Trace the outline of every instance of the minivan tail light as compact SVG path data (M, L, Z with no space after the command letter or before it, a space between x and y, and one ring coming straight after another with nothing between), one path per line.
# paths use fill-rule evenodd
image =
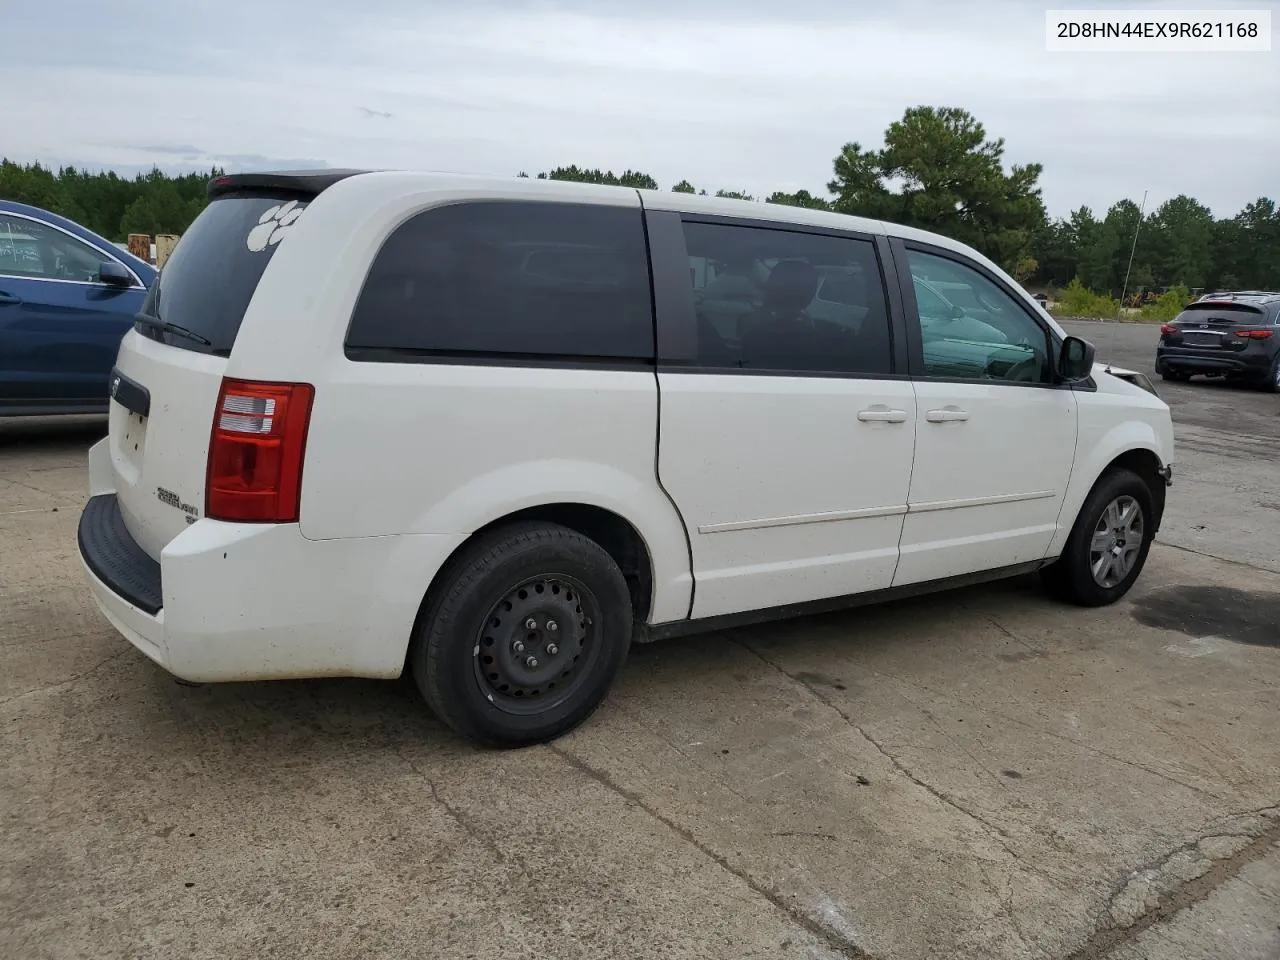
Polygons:
M214 417L207 464L205 517L234 522L292 523L298 520L304 452L315 390L311 384L259 382L223 378Z
M1254 329L1252 330L1243 330L1235 332L1235 336L1251 339L1266 339L1272 336L1272 330L1268 329Z

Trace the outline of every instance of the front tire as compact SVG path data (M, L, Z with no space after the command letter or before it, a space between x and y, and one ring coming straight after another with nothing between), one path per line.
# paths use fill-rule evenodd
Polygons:
M434 589L415 633L410 656L412 673L431 710L457 733L488 746L515 747L550 741L579 725L601 704L623 665L632 639L632 603L624 576L610 555L590 538L556 524L526 523L504 528L480 538L450 564L438 589Z
M1042 571L1042 577L1052 592L1061 599L1080 606L1095 607L1113 604L1127 593L1142 571L1154 537L1154 514L1151 490L1138 475L1127 469L1114 469L1102 477L1083 505L1059 559Z

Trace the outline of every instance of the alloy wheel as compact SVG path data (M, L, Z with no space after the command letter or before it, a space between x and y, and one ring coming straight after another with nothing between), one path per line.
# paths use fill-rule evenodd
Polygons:
M1091 538L1089 558L1091 572L1095 582L1101 587L1109 589L1123 582L1135 566L1143 543L1145 528L1142 508L1135 498L1126 495L1116 498L1102 511Z

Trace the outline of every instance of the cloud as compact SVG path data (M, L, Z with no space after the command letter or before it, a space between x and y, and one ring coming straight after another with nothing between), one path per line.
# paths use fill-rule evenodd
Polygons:
M15 159L69 158L78 165L185 165L419 167L511 175L566 164L646 170L666 186L685 178L712 191L722 186L764 196L776 189L822 191L838 148L849 139L876 147L889 123L916 104L964 106L1005 142L1007 163L1041 162L1045 201L1055 215L1085 203L1097 209L1150 189L1152 204L1185 191L1226 216L1275 187L1274 158L1280 154L1280 57L1266 54L1049 54L1044 48L1044 8L1014 0L899 0L893 5L851 5L843 0L650 0L643 4L613 0L482 1L450 7L407 0L364 0L355 19L346 0L223 1L212 18L191 5L127 0L127 16L100 18L86 0L66 0L56 10L32 5L7 26L11 42L0 65L0 81L25 93L6 102L6 151ZM1144 6L1139 0L1056 0L1052 7ZM67 31L66 22L94 22L94 30Z
M252 154L214 154L209 158L218 166L241 171L281 169L306 170L326 169L331 165L326 160L313 158L282 158L250 153Z
M200 155L206 152L202 148L186 144L154 144L147 144L131 145L136 149L140 151L164 155Z

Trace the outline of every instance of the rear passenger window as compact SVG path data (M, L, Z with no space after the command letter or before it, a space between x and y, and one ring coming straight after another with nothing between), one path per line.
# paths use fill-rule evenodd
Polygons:
M524 202L472 202L433 208L410 219L392 233L375 259L358 300L347 337L347 348L409 351L442 356L492 355L633 359L653 359L654 341L647 255L640 210L597 205Z
M892 372L891 345L886 298L875 248L872 241L744 226L688 222L684 227L697 318L699 366L749 371L828 373L834 375L887 375Z

